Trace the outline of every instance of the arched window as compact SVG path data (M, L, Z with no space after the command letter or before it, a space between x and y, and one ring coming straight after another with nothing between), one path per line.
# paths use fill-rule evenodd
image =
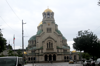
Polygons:
M43 17L46 18L46 13L43 13Z
M48 47L48 42L47 44L47 49Z
M50 13L47 13L47 18L50 18Z
M49 49L50 47L50 41L49 43Z
M53 13L51 13L51 18L53 18Z
M67 58L68 59L69 59L68 55Z
M30 57L28 59L30 62Z
M66 56L64 56L64 59L66 59Z
M53 44L52 41L48 41L47 44L47 48L53 48Z
M46 15L44 13L44 18L46 18Z

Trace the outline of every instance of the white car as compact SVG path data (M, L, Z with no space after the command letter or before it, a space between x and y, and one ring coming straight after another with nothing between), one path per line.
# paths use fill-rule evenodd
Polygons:
M90 60L86 60L83 64L83 66L91 66L91 61Z
M100 65L100 59L99 57L95 63L95 65Z

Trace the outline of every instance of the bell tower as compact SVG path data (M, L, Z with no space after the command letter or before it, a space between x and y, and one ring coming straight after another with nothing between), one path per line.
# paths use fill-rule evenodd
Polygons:
M42 13L43 17L43 20L41 21L54 21L54 12L50 9L49 8L47 9Z

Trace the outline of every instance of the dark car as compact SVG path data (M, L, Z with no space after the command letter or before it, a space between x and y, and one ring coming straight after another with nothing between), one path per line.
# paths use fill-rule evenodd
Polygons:
M90 60L86 60L83 64L83 66L91 66L91 61Z

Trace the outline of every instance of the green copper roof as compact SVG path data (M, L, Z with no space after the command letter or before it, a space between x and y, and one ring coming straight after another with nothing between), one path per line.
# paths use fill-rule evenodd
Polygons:
M36 40L36 35L35 35L33 36L28 40Z
M59 31L61 30L55 30L57 33L62 35L63 34ZM63 35L62 38L63 40L67 40L66 39Z
M42 26L44 24L39 25Z
M43 49L43 46L39 48L39 49Z
M63 36L62 35L62 39L66 40L67 39Z
M58 46L57 45L57 49L63 49L61 48Z
M57 25L56 23L55 25Z
M36 35L40 35L42 32L42 30L38 30L37 34L31 37L29 40L36 40Z
M57 33L62 35L63 34L59 31L61 30L55 30Z
M42 30L38 30L37 34L35 35L40 35L42 32Z
M62 46L63 49L70 49L70 47L68 46Z
M32 50L37 49L35 45L34 47L33 47L28 50Z

